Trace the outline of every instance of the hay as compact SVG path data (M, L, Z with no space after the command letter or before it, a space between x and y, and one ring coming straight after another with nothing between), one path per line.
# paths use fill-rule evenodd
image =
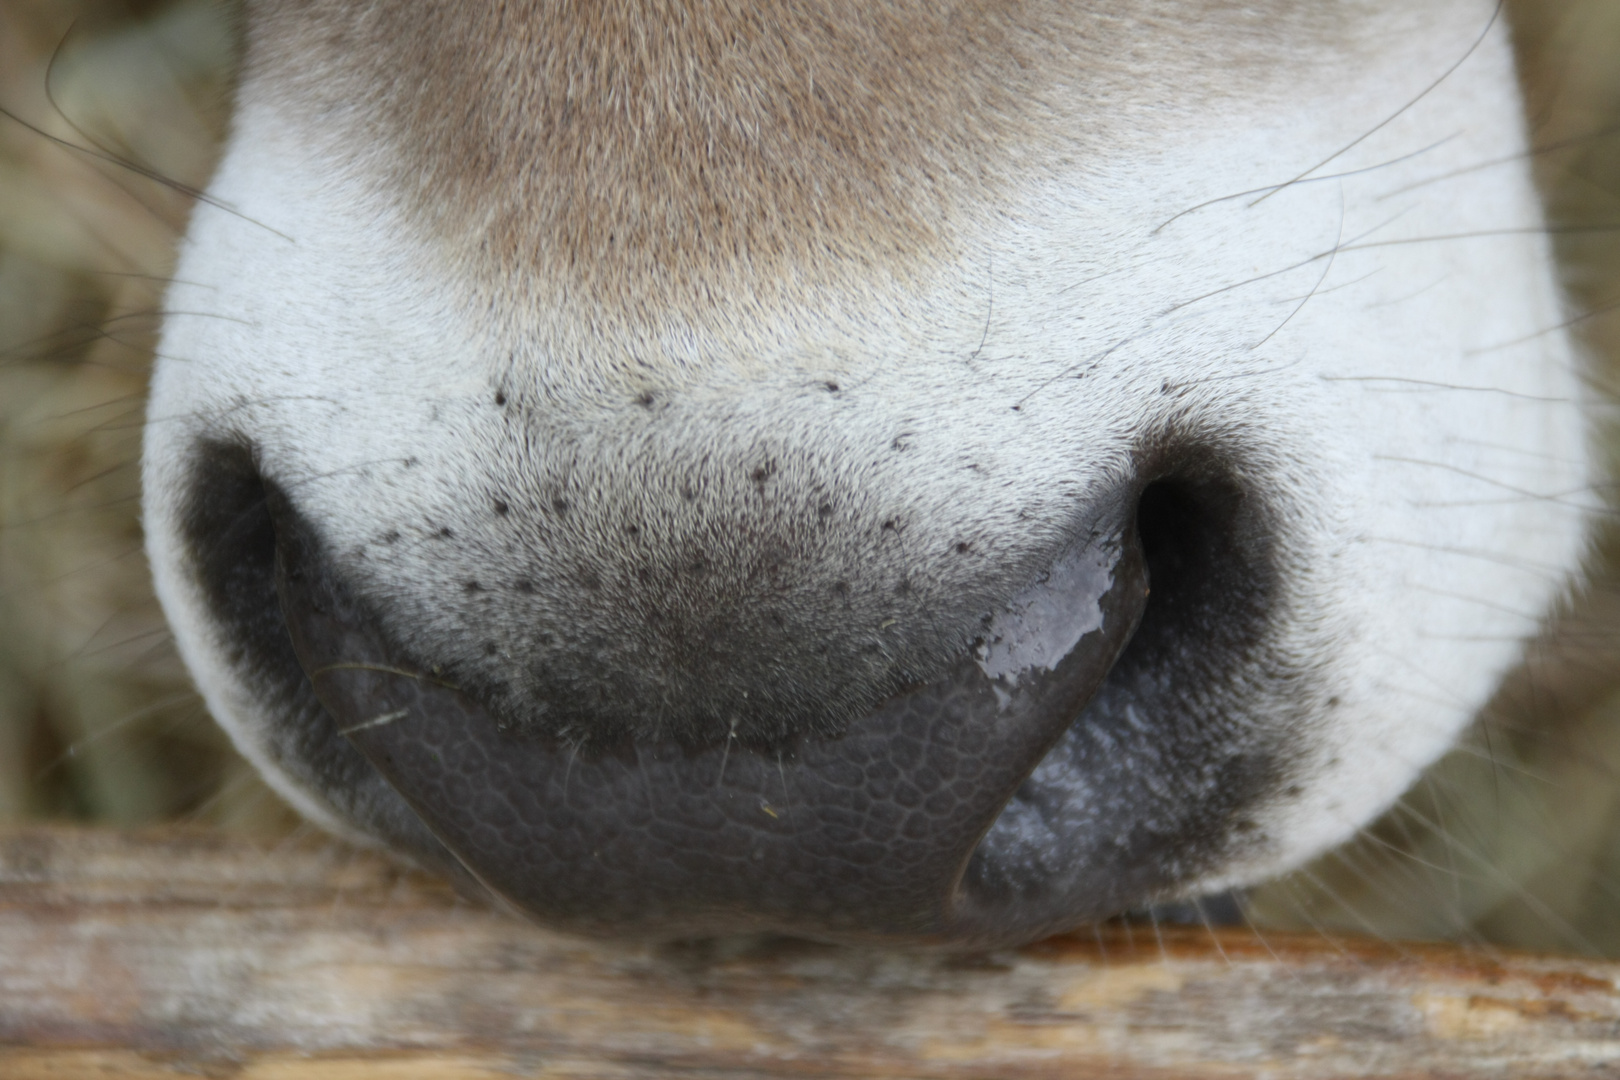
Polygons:
M150 588L138 523L139 444L162 292L191 199L107 159L129 160L185 185L206 183L225 122L234 47L230 9L204 0L185 0L136 13L116 2L11 2L0 5L0 105L17 118L0 118L0 821L51 814L129 824L184 817L248 828L285 828L290 816L234 754L210 721L179 664ZM54 139L99 151L68 150Z

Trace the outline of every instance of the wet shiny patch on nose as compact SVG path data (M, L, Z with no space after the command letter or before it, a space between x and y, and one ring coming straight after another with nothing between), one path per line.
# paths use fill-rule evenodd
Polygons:
M993 825L1015 792L1080 715L1136 629L1148 594L1145 565L1128 510L1112 526L1094 530L1059 556L1041 580L984 619L975 644L932 681L890 698L838 737L809 737L770 753L727 742L703 748L641 739L584 751L543 735L504 728L470 696L396 655L361 602L332 574L308 531L278 525L278 589L298 658L337 725L444 843L487 887L539 919L586 931L672 935L768 930L844 939L891 939L983 946L1022 942L1111 912L1081 874L1038 896L983 886L997 880Z

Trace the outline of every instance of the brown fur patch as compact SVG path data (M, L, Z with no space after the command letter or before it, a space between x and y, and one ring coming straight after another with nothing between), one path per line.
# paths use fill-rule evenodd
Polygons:
M1269 0L1258 4L1101 2L1081 3L906 0L595 0L472 4L457 0L405 0L385 5L277 0L258 7L250 29L249 83L290 101L313 130L325 127L343 144L386 147L370 160L413 217L449 246L454 270L471 279L507 282L535 270L541 296L612 309L616 318L759 298L785 288L801 299L814 286L867 283L880 273L906 275L948 251L960 225L984 209L1007 178L1118 146L1123 129L1164 129L1168 113L1280 77L1301 54L1300 39L1326 41L1338 19L1321 5Z

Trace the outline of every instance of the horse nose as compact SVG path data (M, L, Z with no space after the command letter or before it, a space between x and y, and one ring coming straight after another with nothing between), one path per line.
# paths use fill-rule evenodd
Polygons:
M410 659L389 639L368 602L327 560L316 533L282 500L277 515L277 589L299 661L340 729L464 866L489 889L539 920L589 932L671 936L764 930L833 938L938 941L978 945L1027 940L1109 911L1110 891L1074 873L1046 888L1029 889L1016 828L992 829L1015 793L1080 716L1137 628L1147 597L1147 572L1131 499L1117 498L1059 544L1034 579L979 616L956 656L831 731L803 724L767 739L660 737L643 733L591 741L509 722L470 689ZM1046 855L1080 865L1089 837L1073 837L1074 851Z

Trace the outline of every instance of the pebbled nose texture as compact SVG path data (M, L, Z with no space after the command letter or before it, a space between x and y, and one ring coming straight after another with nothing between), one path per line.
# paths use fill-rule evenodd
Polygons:
M983 946L1022 942L1110 912L1111 889L1070 872L1059 889L1013 891L993 887L1000 853L983 845L1004 806L1071 725L1102 682L1139 621L1147 590L1142 554L1127 523L1097 531L1062 555L1041 582L984 620L982 637L938 679L890 699L838 738L808 738L775 754L728 744L697 750L671 742L627 742L614 749L583 752L533 733L504 729L470 697L394 655L364 607L330 572L308 533L279 529L278 586L294 645L318 695L342 730L463 864L491 890L542 921L589 932L679 935L769 930L841 939L887 939Z

